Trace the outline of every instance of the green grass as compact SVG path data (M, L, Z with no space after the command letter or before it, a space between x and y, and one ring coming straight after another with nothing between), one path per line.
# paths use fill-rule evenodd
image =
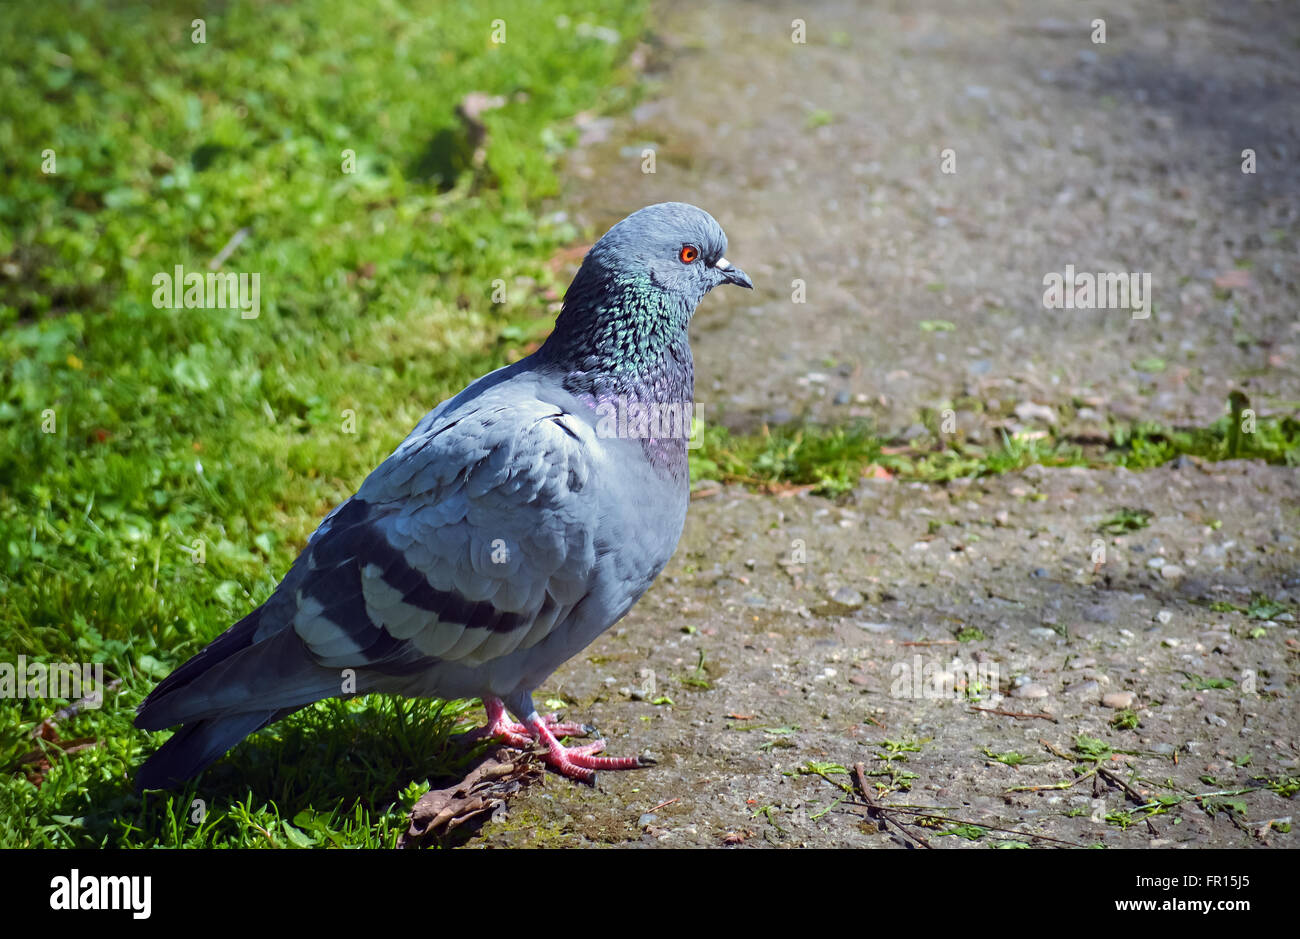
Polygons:
M199 12L167 4L62 3L0 9L0 555L0 660L97 661L122 685L103 707L59 725L59 736L95 743L70 758L51 751L49 772L33 772L31 729L65 702L29 699L0 701L0 846L386 844L402 829L402 792L459 766L444 744L462 708L374 699L317 705L256 738L204 777L205 822L190 822L192 795L134 797L129 780L140 761L166 737L132 730L133 708L160 678L268 595L325 512L347 496L429 408L473 378L518 356L550 330L559 283L547 260L584 233L542 217L541 201L557 192L556 157L576 136L571 117L581 109L616 110L635 100L636 88L620 64L644 28L644 3L503 1L491 6L443 0L357 4L333 0L289 4L236 1ZM153 276L179 265L198 272L244 227L249 232L222 269L261 275L261 315L244 320L237 310L155 309ZM486 160L475 164L469 130L453 110L469 91L502 96L503 106L484 113ZM613 44L575 28L583 22L613 28L623 39ZM191 19L206 13L206 44L191 42ZM492 20L506 21L506 42L491 42ZM506 303L490 302L498 278L506 285ZM56 173L41 171L53 149Z
M1300 422L1290 416L1257 418L1253 434L1233 433L1240 423L1234 415L1227 415L1207 427L1173 429L1154 424L1115 425L1105 444L1080 444L1064 438L1003 436L999 444L988 448L958 441L926 449L877 436L865 425L826 427L799 425L765 427L758 433L736 434L719 425L706 425L701 432L699 448L691 451L692 478L742 483L770 491L802 485L822 495L836 496L852 491L863 476L877 469L903 481L941 482L1018 471L1035 464L1047 466L1123 466L1132 470L1150 469L1185 455L1211 460L1247 458L1300 467ZM1111 521L1128 529L1142 527L1141 515L1132 512Z
M1270 620L1281 614L1295 612L1290 605L1270 597L1266 594L1260 593L1254 593L1248 606L1242 606L1226 601L1214 601L1209 604L1209 608L1216 612L1233 612L1243 614L1250 619L1261 620Z
M1100 524L1099 531L1113 535L1122 535L1148 527L1153 513L1143 509L1134 509L1125 507L1120 509Z

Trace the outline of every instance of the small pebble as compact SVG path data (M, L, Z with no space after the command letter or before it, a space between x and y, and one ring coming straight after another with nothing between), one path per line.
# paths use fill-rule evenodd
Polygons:
M1012 690L1012 695L1018 698L1038 699L1048 696L1049 692L1046 686L1038 683L1031 683Z
M1173 615L1171 611L1165 610L1161 610L1155 615L1155 620L1161 624L1166 625L1172 621Z
M1104 694L1101 700L1104 706L1114 709L1125 709L1131 707L1135 699L1135 694L1130 691L1117 691Z
M836 603L849 608L856 608L862 606L864 602L864 596L858 591L849 587L841 587L834 592L831 599Z

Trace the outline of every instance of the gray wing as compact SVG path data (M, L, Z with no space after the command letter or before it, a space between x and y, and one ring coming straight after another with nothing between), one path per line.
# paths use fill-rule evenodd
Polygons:
M595 561L595 506L581 494L591 478L596 443L591 425L554 404L515 394L505 386L483 395L468 414L457 408L413 433L363 484L357 495L334 511L318 529L286 582L295 606L290 624L312 658L325 668L364 668L405 675L445 661L472 667L539 643L587 593Z

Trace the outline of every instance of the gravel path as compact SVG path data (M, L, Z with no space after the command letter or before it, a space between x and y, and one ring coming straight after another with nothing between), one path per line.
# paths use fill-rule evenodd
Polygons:
M1229 389L1243 387L1262 414L1293 412L1300 400L1296 262L1300 81L1293 66L1300 11L1286 4L1096 4L1085 17L1075 4L850 3L801 3L807 43L792 43L788 8L754 3L664 4L649 61L659 93L624 119L588 122L563 203L577 222L601 229L638 205L677 198L709 208L730 234L730 257L754 277L754 296L711 296L695 320L697 392L707 418L744 429L765 421L871 419L883 432L907 434L926 409L954 408L962 435L1045 423L1082 434L1114 418L1206 424L1221 415ZM1271 821L1295 814L1286 779L1300 776L1296 684L1300 633L1283 606L1300 604L1300 482L1294 468L1187 460L1151 472L1046 470L946 486L867 481L840 503L804 495L778 499L729 488L693 504L682 549L634 613L556 675L542 693L603 728L614 754L649 749L661 763L641 773L605 774L595 791L552 778L523 792L474 844L893 845L923 839L938 849L1019 840L1041 845L1294 845ZM1126 309L1045 309L1044 275L1075 271L1150 274L1150 317ZM926 807L988 831L945 824L885 830L839 796L859 761L879 802ZM1124 508L1149 513L1149 525L1121 534L1101 530ZM1170 803L1146 822L1137 808L1161 795ZM1090 19L1105 19L1106 43L1092 43ZM656 173L641 173L644 148L655 149ZM1241 173L1246 148L1255 151L1257 173Z

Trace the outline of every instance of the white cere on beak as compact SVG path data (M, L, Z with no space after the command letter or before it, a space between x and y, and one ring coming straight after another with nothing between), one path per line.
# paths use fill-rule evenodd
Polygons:
M721 270L726 270L731 266L730 262L724 257L720 257L715 263L715 267Z

